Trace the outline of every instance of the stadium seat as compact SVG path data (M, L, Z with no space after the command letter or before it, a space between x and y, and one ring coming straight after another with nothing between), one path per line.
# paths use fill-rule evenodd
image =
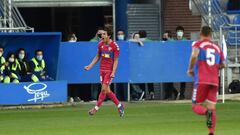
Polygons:
M240 5L236 3L239 3L234 1L229 1L227 5L227 13L230 14L240 14Z
M215 31L219 31L220 30L220 26L227 24L231 23L230 22L229 18L227 17L229 16L221 15L215 15L212 24L213 22L213 27Z
M240 15L236 16L235 16L233 20L233 24L240 25Z
M240 31L235 31L237 32L233 31L229 31L231 32L228 32L227 36L227 40L226 40L228 45L239 45L240 47Z

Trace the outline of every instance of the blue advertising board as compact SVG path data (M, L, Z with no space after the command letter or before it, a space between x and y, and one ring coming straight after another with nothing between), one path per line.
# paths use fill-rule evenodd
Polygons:
M129 42L123 42L117 42L120 48L120 54L118 66L116 76L113 81L115 83L148 83L171 82L191 82L194 80L192 78L187 76L186 71L187 73L188 64L191 53L191 47L192 41L173 41L161 42L163 41L146 42L143 47L139 46L137 43ZM84 66L88 65L93 59L97 52L97 42L75 42L77 43L62 42L60 47L59 60L57 79L62 80L67 80L69 84L80 83L99 83L99 63L95 66L89 71L84 71Z
M47 82L30 83L26 83L12 84L14 83L8 84L1 84L0 87L0 105L8 105L27 104L50 103L65 102L67 101L67 82L65 81L51 81Z

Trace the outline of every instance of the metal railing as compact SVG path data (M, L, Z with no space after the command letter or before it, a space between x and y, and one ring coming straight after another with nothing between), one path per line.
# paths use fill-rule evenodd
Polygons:
M27 25L21 15L18 9L15 5L13 0L1 0L0 3L0 32L24 32L29 31L33 32L35 30Z

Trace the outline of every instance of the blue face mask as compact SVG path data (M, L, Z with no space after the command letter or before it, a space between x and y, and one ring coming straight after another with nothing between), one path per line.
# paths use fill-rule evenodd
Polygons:
M23 54L19 54L19 59L22 60L24 59L25 55Z
M123 41L124 39L124 35L118 35L118 40Z
M40 62L43 58L43 55L37 55L36 59L37 58Z

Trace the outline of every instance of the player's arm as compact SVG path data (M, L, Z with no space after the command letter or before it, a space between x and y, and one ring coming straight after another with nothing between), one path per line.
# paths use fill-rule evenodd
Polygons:
M91 63L87 66L85 66L85 70L89 70L99 61L100 57L99 52L94 58Z
M190 59L188 70L187 72L189 76L193 76L194 75L193 70L193 68L197 60L199 52L199 49L195 47L193 47Z
M226 67L226 56L224 57L223 51L222 53L221 51L220 56L221 61L219 67L221 69Z
M113 70L111 76L113 79L115 77L116 69L117 71L118 62L118 58L116 58L114 59Z

